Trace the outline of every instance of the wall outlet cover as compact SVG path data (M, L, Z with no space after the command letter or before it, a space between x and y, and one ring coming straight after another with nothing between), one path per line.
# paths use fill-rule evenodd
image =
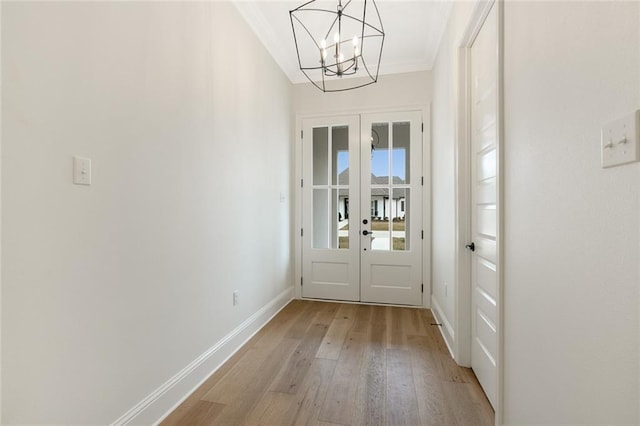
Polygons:
M91 185L91 159L75 156L73 158L73 183L80 185Z

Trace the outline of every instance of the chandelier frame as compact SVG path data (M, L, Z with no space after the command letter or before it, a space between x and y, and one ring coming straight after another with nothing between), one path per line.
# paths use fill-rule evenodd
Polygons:
M378 8L374 0L363 0L362 17L352 15L345 11L354 0L348 0L342 7L342 0L338 0L336 10L327 9L320 7L308 7L318 0L311 0L289 11L299 68L311 83L323 92L340 92L368 86L377 82L384 43L385 34ZM299 16L299 12L325 13L334 15L331 24L322 38L313 35ZM319 53L318 65L303 64L300 53L299 40L300 35L296 33L296 22L312 41ZM352 57L344 58L343 48L349 41L342 38L342 19L348 19L357 23L360 28L359 35L353 37L353 53ZM360 70L364 70L361 77L366 77L367 81L349 86L345 83L340 85L348 87L331 88L327 87L327 83L343 76L357 76ZM369 64L363 55L366 40L380 37L380 45L374 65ZM379 28L370 22L366 21L367 7L372 7L377 17ZM326 45L326 41L331 33L337 29L336 38L332 44ZM320 71L321 78L314 80L310 73ZM327 60L328 52L334 53L333 60Z

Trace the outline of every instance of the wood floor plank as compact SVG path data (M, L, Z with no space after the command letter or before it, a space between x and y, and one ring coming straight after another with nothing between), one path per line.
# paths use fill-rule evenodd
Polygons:
M334 425L395 425L399 424L424 425L492 425L494 420L494 413L472 371L458 366L452 359L429 310L382 306L371 306L295 300L291 302L163 421L162 425L285 425L289 424ZM323 342L330 342L334 348L341 341L340 352L322 347Z
M403 310L408 308L391 307L387 307L387 349L406 349L406 336L403 329Z
M201 398L211 402L216 402L229 405L234 402L245 397L246 390L255 387L256 381L264 382L266 377L274 376L279 371L283 364L299 344L301 339L282 338L273 347L266 350L263 348L253 348L232 368L230 372L226 375ZM266 371L266 366L272 366L271 371ZM276 373L273 372L273 368L277 368Z
M353 379L359 377L362 364L362 359L367 337L365 333L357 333L351 332L347 337L341 351L335 371L333 375L329 390L318 417L319 421L342 424L346 425L351 424L355 410L358 384L358 380Z
M319 308L317 312L313 322L320 324L330 325L339 309L341 305L336 303L318 302L314 302L319 304Z
M324 306L324 303L305 301L302 311L295 322L290 327L285 335L285 337L297 339L302 339L307 329L311 324L316 323L316 315L324 309L328 308L328 306Z
M336 360L314 359L312 364L304 381L299 387L296 394L283 393L270 391L266 393L247 419L247 424L277 425L290 424L312 424L317 421L318 413L325 398L336 364Z
M463 383L466 381L461 369L452 358L441 334L439 326L435 325L435 320L430 311L425 310L422 314L425 325L426 326L427 336L430 340L430 344L433 348L434 362L437 369L443 380Z
M461 367L464 373L463 374L466 378L467 390L473 402L476 406L478 411L482 413L487 418L494 418L495 413L479 383L471 368L465 368Z
M408 351L399 349L386 349L387 365L387 423L393 425L415 425L420 424L417 400L410 356Z
M354 424L379 425L385 425L386 409L386 379L387 375L386 366L385 330L384 323L384 311L380 309L376 309L376 315L372 321L372 326L369 333L369 343L365 349L365 354L359 380L357 403Z
M215 420L225 407L225 405L201 400L197 400L188 411L173 423L165 421L161 424L173 424L183 426L208 425L213 424Z
M493 420L488 418L474 401L469 392L469 384L456 382L443 382L444 393L447 400L456 401L457 403L451 405L456 424L463 425L491 426Z
M217 383L241 360L250 348L248 345L244 345L225 363L219 368L178 407L160 423L164 426L181 425L180 421L185 414L187 412L193 408L209 391Z
M371 317L373 309L373 306L369 305L358 305L356 316L353 328L353 332L359 332L364 333L368 332L371 326Z
M251 411L262 397L283 366L283 360L287 360L291 355L300 342L296 339L284 339L274 350L259 366L259 374L243 377L239 377L243 384L243 389L242 393L234 398L232 404L227 404L220 414L216 422L220 424L238 424L243 423L245 418ZM217 398L227 400L227 395L221 396L219 393Z
M409 336L408 342L411 359L411 364L417 396L429 396L427 397L418 397L418 410L420 417L421 424L426 425L445 425L454 423L453 416L447 404L441 382L441 376L437 370L434 360L436 355L431 353L433 349L431 341L425 336Z
M349 304L342 304L338 310L315 356L321 358L337 360L348 332L352 327L354 323L357 309L357 305Z
M311 323L306 321L308 316L302 316L312 306L307 303L293 303L301 301L293 301L282 310L254 336L244 345L256 349L263 348L268 351L277 344L280 339L292 334L291 330L295 325L299 324L303 326L307 326Z
M425 336L427 333L425 325L420 313L421 309L402 309L403 328L404 334L408 336L412 335Z
M302 385L301 390L297 395L297 399L296 404L292 407L293 415L292 424L308 424L317 421L321 407L327 396L328 390L338 361L319 359L315 359L313 363L309 380Z
M264 393L252 410L248 413L243 423L246 425L263 425L290 424L287 420L289 408L295 399L295 395L269 391Z
M306 333L294 352L285 363L279 374L270 387L270 391L295 394L303 381L321 344L326 336L329 327L324 324L313 324L308 328Z

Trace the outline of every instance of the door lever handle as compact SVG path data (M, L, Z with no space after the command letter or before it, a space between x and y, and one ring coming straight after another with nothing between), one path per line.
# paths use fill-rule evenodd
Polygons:
M367 230L363 230L362 233L364 236L371 235L374 233Z
M476 243L472 242L469 244L465 245L465 249L466 248L473 252L475 251L475 244Z

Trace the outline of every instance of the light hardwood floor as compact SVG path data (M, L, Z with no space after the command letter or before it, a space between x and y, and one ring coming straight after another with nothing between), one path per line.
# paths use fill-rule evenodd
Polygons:
M172 413L164 420L163 425L286 425L290 424L347 425L493 425L494 413L471 370L457 366L450 356L429 310L393 307L345 304L295 300L288 305Z

